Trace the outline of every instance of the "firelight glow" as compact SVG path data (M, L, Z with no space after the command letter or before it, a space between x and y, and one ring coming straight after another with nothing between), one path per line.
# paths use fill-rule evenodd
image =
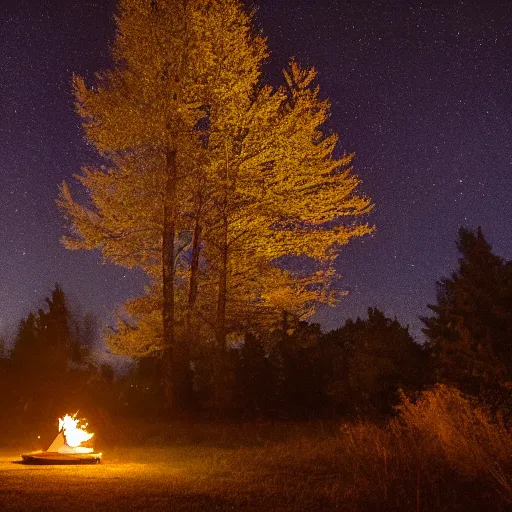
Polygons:
M89 433L85 430L87 425L80 425L79 427L80 420L75 418L76 414L73 416L66 414L63 418L59 418L59 432L63 431L67 446L74 448L75 453L92 453L94 449L90 448L81 447L80 444L89 440L94 436L94 433Z

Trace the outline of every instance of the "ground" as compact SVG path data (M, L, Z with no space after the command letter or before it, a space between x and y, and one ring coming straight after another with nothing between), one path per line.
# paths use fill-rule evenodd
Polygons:
M257 459L268 460L269 453L265 448L237 449L190 447L138 448L115 449L105 454L103 464L87 466L29 466L17 463L20 459L18 452L0 452L0 510L68 511L73 510L137 510L150 511L177 510L181 511L266 510L300 511L307 510L339 510L336 497L329 494L336 485L336 475L326 473L322 467L308 469L308 474L298 471L288 471L293 468L259 463Z
M453 512L510 511L512 503L512 452L509 432L495 423L477 424L458 421L454 436L448 436L450 452L436 437L418 433L403 423L377 424L369 422L344 423L319 421L307 423L281 422L251 422L225 425L213 423L172 423L117 420L111 421L96 422L95 448L103 453L103 464L87 466L29 466L21 464L20 454L51 444L56 428L49 422L46 431L28 422L21 422L17 428L5 429L0 442L11 443L0 448L0 512L21 511L148 511L213 512L217 511L282 512L336 511L357 512L418 511ZM446 422L441 422L443 435L447 437Z

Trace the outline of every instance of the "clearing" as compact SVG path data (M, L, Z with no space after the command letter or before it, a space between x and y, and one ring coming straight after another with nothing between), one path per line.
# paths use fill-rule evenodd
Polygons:
M327 472L323 466L300 468L297 463L283 465L281 460L272 462L272 447L233 449L177 446L161 448L150 447L118 448L105 452L103 464L87 466L32 466L14 463L20 459L19 454L11 450L0 452L0 510L26 510L43 511L96 510L123 511L130 510L157 511L168 510L191 511L242 510L272 511L339 510L336 490L339 475Z

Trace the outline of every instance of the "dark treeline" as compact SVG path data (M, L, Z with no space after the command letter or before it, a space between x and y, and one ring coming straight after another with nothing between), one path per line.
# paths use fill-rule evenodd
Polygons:
M396 401L398 388L410 390L422 387L426 382L427 374L423 371L427 366L428 353L414 341L405 328L376 309L370 309L368 320L348 321L344 327L327 333L322 333L319 325L301 322L286 330L279 330L265 336L250 334L229 350L224 368L224 391L226 395L221 401L229 407L222 414L246 419L261 418L309 419L319 417L334 417L342 415L388 413ZM193 369L192 409L201 416L214 417L219 414L213 383L214 370L213 347L204 343L192 365ZM159 360L145 359L138 362L132 377L137 384L133 392L133 399L140 399L139 409L152 402L144 396L151 391L158 395L159 383L154 377L158 372ZM161 401L155 395L153 403L157 404Z
M388 413L396 402L398 388L412 390L423 387L427 380L428 352L413 340L408 330L376 309L370 309L368 319L347 322L343 328L322 334L319 325L300 322L264 336L249 333L228 351L224 366L224 411L218 410L213 381L215 373L214 347L206 343L197 348L191 365L192 381L188 407L190 414L204 418L216 417L309 419L317 417L335 417L341 415ZM81 329L73 328L63 291L57 286L48 300L48 310L30 314L20 324L12 351L1 362L2 389L10 390L2 395L3 409L11 411L17 416L33 419L48 413L60 414L61 409L102 409L109 413L148 416L160 415L163 402L161 360L157 358L140 358L127 375L117 377L111 367L95 365L87 335L87 322Z
M439 282L437 304L429 306L434 315L423 319L428 342L422 346L414 341L408 329L376 308L370 308L366 319L349 320L340 328L323 334L319 325L294 320L284 313L282 328L269 333L247 333L227 351L222 376L222 400L217 396L215 346L206 342L194 347L190 367L191 383L187 407L190 417L207 419L222 418L252 419L256 418L303 419L334 417L377 417L392 414L402 392L412 394L438 382L447 383L473 395L489 398L504 412L509 407L512 376L512 265L493 254L481 231L460 229L458 247L461 254L457 271ZM80 316L70 312L63 290L57 285L43 308L21 321L11 351L3 344L0 362L1 405L5 416L20 422L77 409L132 416L159 416L163 413L162 366L159 358L137 359L129 373L119 376L108 365L97 365L91 348L99 328L93 315ZM225 405L223 410L218 409L219 402Z
M0 360L0 384L2 388L0 403L3 411L2 420L13 420L20 424L34 421L41 417L56 416L64 411L93 405L95 397L102 393L109 379L113 382L113 373L110 368L97 364L92 357L92 349L98 335L99 326L96 317L92 314L83 315L70 311L65 293L60 286L56 285L44 306L36 312L31 312L19 324L12 348L8 351L6 342L3 343L3 356Z

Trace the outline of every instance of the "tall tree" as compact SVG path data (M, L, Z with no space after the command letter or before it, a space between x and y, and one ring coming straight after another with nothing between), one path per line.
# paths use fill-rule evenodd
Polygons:
M167 402L171 409L180 398L176 394L176 375L179 371L174 355L176 342L175 287L176 262L182 216L188 198L184 184L186 174L194 160L189 158L197 146L193 130L202 114L196 96L200 88L202 63L198 51L198 40L190 26L200 3L196 1L160 0L151 2L144 0L120 0L114 52L115 68L98 76L98 86L88 88L83 79L75 77L75 90L79 112L83 118L87 136L100 152L112 162L112 168L106 172L102 169L86 170L81 181L92 193L92 208L81 209L73 203L66 185L62 188L63 206L71 216L79 234L78 240L66 240L69 247L101 247L107 259L130 267L140 266L151 275L157 276L157 286L161 291L162 348L167 367L165 383Z
M69 393L70 382L68 378L69 363L73 360L76 342L72 335L70 327L70 313L68 308L66 296L60 285L56 284L50 296L46 298L46 307L41 309L35 314L31 312L26 318L20 322L11 355L13 369L17 380L17 391L25 410L29 410L35 414L42 411L50 405L56 406L58 401L62 401L62 391L67 385Z
M103 257L117 264L142 268L151 279L146 295L128 303L111 341L117 350L140 355L162 350L167 364L167 400L171 409L175 404L175 388L188 368L188 346L192 339L215 339L218 353L224 353L228 336L259 326L276 324L286 309L302 317L313 311L315 302L332 302L329 284L338 247L372 230L370 226L356 222L356 218L370 211L370 200L354 193L359 182L349 167L351 156L334 159L337 135L324 135L320 128L329 115L329 103L319 99L319 89L311 86L315 70L302 70L294 61L285 73L287 85L276 90L261 83L261 66L268 53L264 39L254 33L251 18L238 0L203 2L196 0L122 0L119 7L118 30L114 47L115 68L98 76L97 86L87 87L83 79L75 78L76 96L88 138L111 163L111 168L85 169L79 180L88 189L92 203L84 206L75 203L66 184L62 185L60 205L73 223L74 234L64 241L69 248L102 249ZM288 255L310 258L318 264L316 270L306 276L282 271L278 261Z
M372 231L368 225L358 224L353 220L371 209L369 199L353 193L359 182L349 171L350 155L337 160L333 155L337 141L337 135L324 136L320 128L329 115L329 102L320 100L318 87L310 87L316 75L314 70L303 70L293 60L285 74L287 86L274 91L267 87L262 87L244 112L234 100L237 115L228 130L222 125L211 137L219 142L213 144L213 162L220 167L218 174L225 173L225 179L214 180L220 187L213 209L214 217L212 227L206 235L211 237L207 250L218 267L219 279L216 323L218 344L223 347L230 319L266 318L277 324L285 310L304 318L313 311L315 303L333 301L329 284L338 248L352 238ZM277 263L285 256L297 256L310 259L318 265L317 272L300 276L282 271ZM346 216L352 216L348 223L342 222ZM212 126L216 127L216 120L212 117Z
M70 324L70 314L65 294L60 285L56 284L51 294L51 297L46 299L47 307L47 311L40 310L38 320L39 334L41 341L45 348L47 361L54 374L67 372L68 362L73 359L76 350L74 347L77 341L72 338Z
M269 415L273 407L274 393L274 378L270 359L268 357L262 340L251 334L247 334L240 348L240 357L238 363L237 381L240 388L242 399L242 407L245 416L264 416Z
M11 355L12 360L19 366L23 365L23 367L29 371L34 371L42 361L43 352L43 348L39 342L37 320L35 313L30 312L26 318L20 321Z
M268 342L269 359L272 363L274 376L276 400L278 407L277 413L282 417L309 418L325 411L328 398L324 388L326 381L326 369L324 357L324 345L320 325L301 322L283 322L283 328L280 333L275 331Z
M73 359L75 341L72 336L70 326L70 315L65 294L60 285L56 284L50 296L46 298L46 308L38 311L37 315L31 312L26 318L20 322L11 357L15 363L21 365L28 373L38 373L43 372L48 375L56 376L67 371L69 361Z
M480 228L474 231L460 227L457 247L461 255L458 270L452 274L450 278L443 278L437 284L437 304L428 306L435 315L421 319L426 326L424 330L431 345L438 379L456 384L468 391L476 391L482 386L492 385L512 379L512 340L509 335L512 330L512 292L511 265L493 253Z

